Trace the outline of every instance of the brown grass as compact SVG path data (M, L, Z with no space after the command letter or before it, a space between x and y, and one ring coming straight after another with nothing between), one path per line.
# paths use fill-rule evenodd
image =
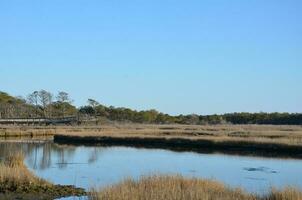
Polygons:
M130 124L107 125L98 127L81 127L59 128L57 129L56 133L61 134L75 136L99 136L122 137L153 137L176 138L203 139L209 139L215 141L250 141L260 143L268 143L285 144L302 146L302 126L284 126L262 125L214 125L212 126L208 125L204 126L200 125L152 125Z
M125 137L149 137L172 138L204 139L220 142L221 141L246 141L259 143L278 144L282 144L296 146L302 146L302 126L291 126L287 125L283 126L275 125L155 125L133 124L110 124L112 125L89 126L29 126L0 126L0 137L21 136L52 136L56 134L60 134L74 136L94 136Z
M7 191L13 191L18 188L22 188L33 185L50 185L50 183L38 178L31 173L24 165L23 162L23 158L24 160L23 154L19 153L18 154L12 155L7 156L4 160L3 163L0 163L0 193L3 193Z
M302 126L284 126L262 125L217 125L213 126L189 125L153 125L131 124L119 124L114 125L75 127L58 128L55 136L55 142L62 144L93 145L98 144L115 146L119 145L149 148L162 148L180 151L192 151L204 153L211 153L215 152L232 154L273 157L294 158L302 158L301 152L302 150Z
M288 188L281 190L272 189L268 195L264 196L260 196L249 194L238 188L232 189L223 185L215 181L192 178L191 179L178 176L153 176L149 177L142 177L138 182L131 179L128 179L116 185L110 186L104 189L97 190L93 190L89 197L92 200L302 200L302 192L292 188Z
M44 180L37 177L30 171L26 167L23 162L24 156L20 153L15 154L7 156L4 161L0 162L0 199L52 199L60 197L86 195L85 190L71 186L66 186L54 185Z
M26 137L45 136L53 136L55 133L55 127L49 127L27 126L8 126L0 125L0 137Z

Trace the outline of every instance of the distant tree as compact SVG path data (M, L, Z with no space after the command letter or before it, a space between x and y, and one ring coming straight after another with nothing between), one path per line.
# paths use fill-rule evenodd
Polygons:
M89 105L93 108L94 108L99 105L101 104L97 101L93 99L88 99L88 105Z
M75 116L77 114L77 110L76 107L71 104L66 102L64 103L56 101L57 102L52 103L52 116L57 117L62 117L63 115L62 111L64 110L64 117L69 116Z
M93 99L88 99L88 105L92 107L94 112L94 116L96 121L96 126L98 123L97 116L97 112L96 107L101 104L97 101Z
M14 106L15 112L15 116L19 118L24 118L28 117L30 111L29 110L29 105L26 104L26 100L21 96L17 96L16 98L15 96Z
M79 108L79 112L80 114L89 115L94 115L94 109L90 106L83 106Z
M59 92L56 98L59 104L60 102L62 109L62 116L65 117L66 110L66 106L67 104L71 104L72 101L70 99L69 94L63 91Z
M42 106L44 114L44 117L51 117L51 107L53 96L51 93L45 90L40 90L38 94L40 105Z
M194 124L195 125L199 123L199 116L195 114L191 114L187 116L186 117L186 123L189 124Z
M38 116L38 109L39 109L38 107L39 103L38 105L39 99L39 93L38 91L34 91L34 92L28 95L27 97L27 101L30 105L34 106L35 110L35 114L37 118Z
M98 116L107 117L108 117L108 113L106 109L106 106L104 106L100 104L99 105L95 107L96 112Z
M117 108L112 106L107 107L92 99L87 100L89 105L81 107L78 110L75 106L71 105L71 101L67 92L59 92L56 98L57 102L53 102L53 97L51 93L44 90L39 91L35 91L27 96L26 102L23 98L11 96L7 93L0 91L0 118L39 117L43 116L46 117L57 117L71 115L75 115L77 112L83 116L94 116L97 124L99 116L114 121L119 121L141 123L147 123L170 124L174 123L183 124L223 124L227 123L232 124L263 124L286 125L302 125L302 113L267 113L263 112L255 113L249 113L245 112L239 113L231 113L220 115L184 115L174 116L162 113L155 110L136 111L128 108L118 107Z
M19 96L17 97L10 96L9 94L0 91L0 118L14 118L27 117L29 112L29 107L30 107L23 98L24 97Z
M63 91L62 91L58 93L57 98L56 96L57 101L62 102L70 102L69 95L69 94Z

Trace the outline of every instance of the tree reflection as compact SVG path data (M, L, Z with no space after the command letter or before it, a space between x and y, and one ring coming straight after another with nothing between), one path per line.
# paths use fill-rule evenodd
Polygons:
M65 145L60 145L56 144L51 141L10 141L0 140L0 159L1 159L10 154L18 152L22 152L25 156L27 165L31 168L36 170L44 170L52 167L67 168L68 164L72 164L75 156L77 147L73 146ZM102 148L98 147L89 148L88 156L86 163L91 164L97 161L102 153Z
M103 148L95 147L94 147L90 154L89 158L88 159L88 163L91 164L97 161L100 155L101 155L102 149Z
M8 155L13 154L18 152L22 152L26 157L26 161L30 168L42 170L52 167L52 158L56 159L56 162L60 168L65 166L68 160L73 158L76 147L66 146L61 146L57 145L52 142L48 141L42 142L33 142L35 141L28 142L20 141L14 142L0 141L0 158L2 159Z

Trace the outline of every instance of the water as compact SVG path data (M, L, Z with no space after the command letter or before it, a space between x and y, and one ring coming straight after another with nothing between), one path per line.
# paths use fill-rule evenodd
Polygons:
M197 177L217 180L233 187L241 187L250 192L263 193L267 192L272 187L281 188L288 185L295 186L302 189L302 160L288 159L275 159L255 157L237 156L218 154L202 154L190 152L175 152L166 150L154 149L143 149L123 147L93 147L57 145L50 141L35 143L30 141L21 143L12 142L8 143L0 143L0 158L9 152L21 149L25 152L26 158L26 165L38 176L57 184L61 184L74 185L88 189L92 187L102 187L116 183L128 177L131 177L136 179L143 175L162 174L179 174L189 177Z

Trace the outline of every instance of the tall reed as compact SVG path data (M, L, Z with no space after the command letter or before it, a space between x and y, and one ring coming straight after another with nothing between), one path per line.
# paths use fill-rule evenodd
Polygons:
M92 190L90 196L89 195L90 200L302 200L302 192L292 188L286 188L283 190L272 189L268 195L264 196L260 196L248 193L238 188L232 189L218 182L210 180L204 180L193 178L185 178L181 176L152 176L148 177L142 177L140 180L136 181L132 179L128 179L116 185L113 185L103 189L98 190L96 189Z

